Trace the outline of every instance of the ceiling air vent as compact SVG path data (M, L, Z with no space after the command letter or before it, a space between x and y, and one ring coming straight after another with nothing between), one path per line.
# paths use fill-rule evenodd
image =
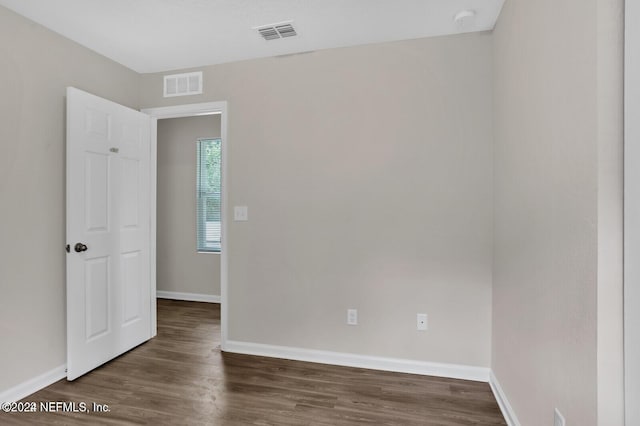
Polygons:
M259 27L255 28L259 33L265 40L273 40L277 39L282 38L292 37L298 35L295 29L291 23L285 23L275 24L264 26Z
M202 82L203 76L203 72L191 72L193 73L188 73L169 75L164 75L164 97L170 97L192 95L203 93Z

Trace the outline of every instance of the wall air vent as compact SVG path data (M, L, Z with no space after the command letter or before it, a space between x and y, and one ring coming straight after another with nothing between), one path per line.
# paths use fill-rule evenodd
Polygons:
M285 22L283 23L257 27L255 28L262 37L266 40L273 40L283 38L292 37L297 35L297 33L291 22Z
M164 75L164 97L170 97L192 95L203 93L203 72L193 72L188 73L169 75Z

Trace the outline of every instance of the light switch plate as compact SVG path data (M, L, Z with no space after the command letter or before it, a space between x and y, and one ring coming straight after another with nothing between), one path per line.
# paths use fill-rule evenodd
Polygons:
M248 210L247 206L234 206L234 221L247 221L248 219Z

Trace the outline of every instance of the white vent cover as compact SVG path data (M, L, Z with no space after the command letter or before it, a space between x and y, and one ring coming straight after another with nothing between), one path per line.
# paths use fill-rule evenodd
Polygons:
M203 76L203 72L193 72L189 73L169 75L164 75L164 97L170 97L192 95L203 93L202 82Z
M297 33L291 22L285 22L281 23L257 27L255 28L262 37L266 40L273 40L283 38L292 37L297 35Z

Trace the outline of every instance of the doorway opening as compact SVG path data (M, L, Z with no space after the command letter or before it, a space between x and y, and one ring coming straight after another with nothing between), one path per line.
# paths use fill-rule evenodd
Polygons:
M225 101L145 109L141 110L152 117L151 129L152 143L152 237L151 257L154 264L151 271L163 271L153 277L159 297L208 302L219 302L221 311L221 349L225 350L228 311L227 306L227 221L225 216L227 171L227 106ZM217 206L218 212L201 212L196 190L198 182L198 140L219 140L220 155L219 192L216 199L205 200L212 209ZM205 220L210 219L205 225L212 229L210 240L219 239L219 250L198 250L198 213L204 213ZM217 277L219 281L219 294L212 294L211 287L217 290ZM213 223L214 219L218 220L218 229ZM176 220L181 226L171 226ZM185 270L189 270L188 275L182 275ZM205 226L205 242L207 237ZM154 324L156 313L154 308Z

